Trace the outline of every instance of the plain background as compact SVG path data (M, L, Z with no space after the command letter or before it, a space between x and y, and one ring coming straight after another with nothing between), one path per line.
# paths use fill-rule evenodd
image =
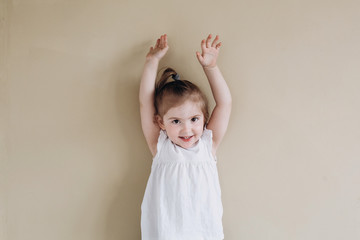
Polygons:
M140 207L150 170L151 158L140 127L138 89L146 53L161 34L168 33L170 49L160 67L173 66L183 78L199 84L214 105L209 86L194 53L200 49L200 41L210 33L219 35L223 43L218 63L231 90L233 98L233 110L228 132L218 152L218 164L224 208L225 240L319 240L360 239L360 76L360 1L342 0L205 1L175 0L148 1L128 0L1 0L1 53L0 106L1 110L0 167L0 240L91 240L140 239Z

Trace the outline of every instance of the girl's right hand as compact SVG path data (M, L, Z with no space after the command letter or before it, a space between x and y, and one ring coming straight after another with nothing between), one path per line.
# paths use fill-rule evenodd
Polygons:
M150 47L150 50L146 56L146 60L152 60L154 59L160 61L161 58L165 55L169 48L168 44L167 43L167 35L165 34L158 39L154 47Z

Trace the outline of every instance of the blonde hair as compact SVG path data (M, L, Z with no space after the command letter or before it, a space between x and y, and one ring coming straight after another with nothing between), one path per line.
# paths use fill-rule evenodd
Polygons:
M206 97L199 88L199 87L187 80L180 80L179 76L175 70L171 68L166 68L163 73L158 82L156 83L155 88L154 107L155 105L155 115L163 117L170 108L177 106L188 100L198 103L204 116L204 124L208 123L209 115L208 106L208 102ZM172 81L168 81L170 77L174 80Z

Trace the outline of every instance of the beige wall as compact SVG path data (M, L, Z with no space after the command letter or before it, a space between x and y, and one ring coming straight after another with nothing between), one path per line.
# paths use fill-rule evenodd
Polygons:
M140 239L140 207L151 165L151 157L140 128L137 94L145 54L158 36L164 33L168 33L170 49L161 66L171 66L178 70L183 78L189 79L200 85L211 98L210 90L194 52L200 49L200 42L208 33L219 34L223 43L219 64L233 94L233 112L228 132L218 154L218 164L223 196L225 239L278 240L351 240L360 239L360 89L360 4L357 0L329 1L322 0L226 1L205 1L175 0L164 1L66 0L1 0L0 118L0 240L91 240Z

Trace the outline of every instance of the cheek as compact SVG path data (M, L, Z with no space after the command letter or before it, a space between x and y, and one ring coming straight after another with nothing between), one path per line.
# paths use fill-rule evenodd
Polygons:
M177 131L177 126L172 124L170 124L166 126L166 131L170 133L173 133Z
M198 121L195 126L195 127L198 132L202 132L204 127L204 122L202 121Z

